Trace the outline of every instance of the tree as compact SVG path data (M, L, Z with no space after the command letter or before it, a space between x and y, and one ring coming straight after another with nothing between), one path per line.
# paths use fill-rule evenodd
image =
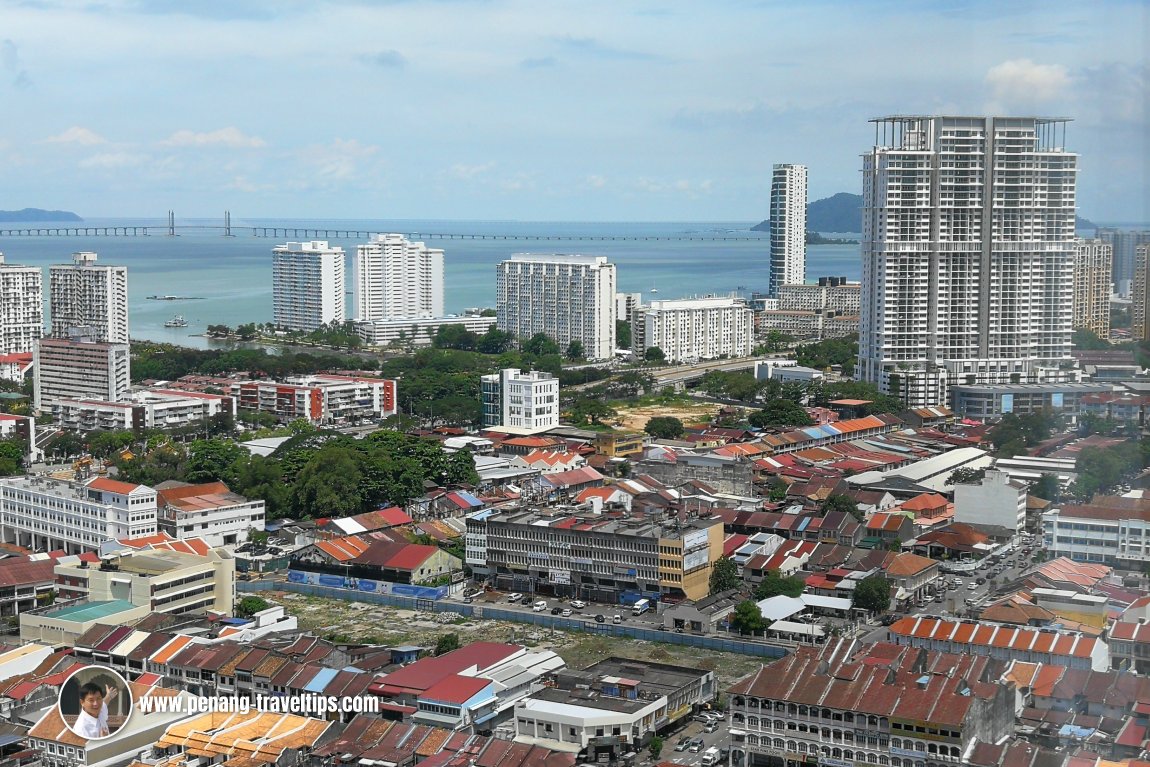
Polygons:
M1060 484L1058 479L1055 475L1048 473L1043 473L1038 480L1034 482L1030 489L1030 494L1042 499L1054 502L1059 501L1060 491Z
M500 330L493 326L484 334L479 337L476 347L477 351L486 354L491 354L496 355L506 353L511 347L513 336L509 333Z
M757 428L778 427L799 427L812 426L814 422L803 407L796 402L783 399L768 399L762 409L750 415L748 419L750 425Z
M744 600L736 606L731 622L732 627L738 630L740 634L759 634L766 626L761 611L757 603L752 600Z
M291 505L294 513L303 518L350 516L362 512L362 491L361 482L363 475L359 456L349 448L337 446L317 451L299 473L291 492Z
M439 636L436 645L434 652L435 656L440 656L461 648L461 643L458 634L454 633L448 633Z
M644 360L651 363L661 364L665 362L666 360L665 354L662 349L656 346L652 346L647 348L644 352L643 357Z
M188 450L189 454L185 470L184 481L195 483L222 481L226 484L233 484L235 474L234 467L248 457L248 451L237 443L226 440L197 440L190 445Z
M709 594L713 595L721 592L739 588L742 584L738 571L737 563L725 556L721 556L713 565L709 581Z
M976 469L970 467L960 467L952 472L946 483L952 485L961 484L977 484L985 477L986 468Z
M571 418L578 423L584 423L599 424L602 419L611 418L617 416L617 411L598 398L584 397L575 402L570 411Z
M852 596L852 607L866 610L872 613L879 613L884 612L890 607L890 582L884 577L880 575L874 575L860 581L857 585Z
M447 457L445 482L450 485L477 485L479 481L479 476L476 470L474 457L468 450L459 450Z
M851 515L851 516L860 522L864 516L859 509L856 501L850 496L840 493L836 493L829 496L823 504L823 514L835 511Z
M260 597L256 596L245 596L240 600L236 606L236 610L237 616L247 618L252 616L257 613L267 609L271 606L267 601Z
M648 749L652 759L659 759L662 750L664 746L664 739L660 736L654 735L648 745Z
M14 439L5 439L0 441L0 475L7 476L13 475L21 473L24 459L24 449L20 443Z
M463 325L449 324L443 324L438 327L432 342L434 348L443 349L455 349L469 351L474 350L478 344L479 338L475 333L468 330Z
M521 352L538 356L555 355L560 354L560 347L555 341L545 334L540 332L535 334L528 340L521 344Z
M684 432L684 426L680 419L672 416L657 416L651 418L644 427L644 431L655 438L662 439L675 439L681 436Z
M766 599L776 596L783 595L791 597L799 597L805 589L805 581L801 578L793 576L782 576L776 571L770 571L757 586L754 593L755 598L759 600Z
M764 351L767 353L775 353L781 351L795 341L795 337L788 335L777 329L772 329L767 332L764 344Z
M1074 350L1104 350L1112 348L1108 340L1103 339L1093 331L1087 328L1078 328L1073 331L1072 340Z
M565 356L567 360L572 361L583 359L585 355L584 345L579 339L572 339L569 343L565 352Z
M630 349L632 341L632 333L630 321L625 320L616 320L616 347L622 349Z

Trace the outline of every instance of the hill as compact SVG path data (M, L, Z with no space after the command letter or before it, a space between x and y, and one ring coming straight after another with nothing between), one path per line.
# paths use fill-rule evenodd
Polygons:
M18 211L0 211L0 222L81 222L84 220L72 211L48 210L34 208L26 208Z
M861 228L861 195L843 192L807 204L807 229L816 232L851 233L859 232ZM1076 230L1088 230L1098 228L1093 222L1079 216L1076 220ZM752 227L752 231L769 231L769 220Z

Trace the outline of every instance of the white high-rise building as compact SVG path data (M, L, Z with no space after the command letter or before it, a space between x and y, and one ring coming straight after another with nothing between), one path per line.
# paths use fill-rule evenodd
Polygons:
M37 342L43 336L43 303L42 272L39 267L24 266L6 263L0 252L0 355L33 353Z
M283 329L310 332L332 322L341 323L346 322L345 303L345 254L342 248L329 246L327 241L289 242L273 249L273 315L275 324Z
M550 373L535 371L525 373L511 367L497 373L481 376L482 422L483 427L503 427L518 433L534 433L548 430L559 426L559 381Z
M587 358L593 360L612 358L615 349L616 291L616 267L603 256L517 254L497 265L497 328L525 340L541 332L555 340L564 351L571 341L579 341Z
M51 265L50 272L51 335L57 338L84 338L91 341L114 344L127 344L129 339L127 267L96 265L97 253L78 252L73 254L73 264Z
M1080 239L1076 240L1074 270L1073 307L1073 327L1088 329L1103 339L1108 339L1110 330L1110 306L1113 246L1099 239Z
M754 313L744 302L734 298L709 298L652 301L650 305L638 307L633 314L632 327L633 349L638 356L643 356L647 348L658 347L669 362L686 363L722 357L742 357L751 355L754 345Z
M909 408L947 403L950 385L969 385L1060 382L1074 379L1071 338L1077 156L1063 148L1067 120L1029 117L899 117L876 118L876 145L864 157L861 320L858 376L903 399Z
M34 407L38 410L52 408L58 400L89 399L112 403L124 401L128 397L131 387L130 364L130 348L128 344L111 344L80 338L44 338L39 341L34 356L33 368L34 382Z
M361 321L382 321L413 318L436 318L444 316L444 253L442 249L429 248L422 242L411 242L400 234L379 234L371 242L357 246L355 264L356 294L356 318Z
M773 168L770 203L770 271L768 297L777 298L781 285L802 285L805 281L807 182L807 168L801 165L787 164L776 164Z

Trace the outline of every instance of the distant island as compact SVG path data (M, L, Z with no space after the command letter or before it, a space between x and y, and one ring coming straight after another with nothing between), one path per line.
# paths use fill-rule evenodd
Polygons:
M84 220L73 212L57 210L47 210L35 208L26 208L18 211L0 211L0 222L81 222Z
M812 232L851 233L861 231L861 212L862 196L845 192L808 203L807 210L807 229ZM1076 230L1098 229L1097 224L1087 219L1076 215ZM834 240L819 242L812 242L808 233L808 244L853 244L853 241L840 241ZM752 231L769 231L769 219L752 227Z

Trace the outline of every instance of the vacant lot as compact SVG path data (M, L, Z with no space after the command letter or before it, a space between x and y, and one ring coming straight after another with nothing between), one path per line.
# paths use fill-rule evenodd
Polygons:
M288 612L298 618L301 629L332 638L392 646L407 645L434 648L439 636L448 633L457 633L462 644L478 641L507 642L543 649L554 649L572 668L583 668L603 658L614 656L715 670L723 688L758 669L763 659L740 655L658 643L561 631L509 622L467 618L451 613L432 613L308 596L289 592L272 591L258 594L270 602L284 605Z
M670 405L650 405L631 408L617 408L618 415L615 421L627 430L641 431L651 418L668 416L678 418L685 424L710 422L717 413L719 405L708 403L691 404L685 403L678 403Z

